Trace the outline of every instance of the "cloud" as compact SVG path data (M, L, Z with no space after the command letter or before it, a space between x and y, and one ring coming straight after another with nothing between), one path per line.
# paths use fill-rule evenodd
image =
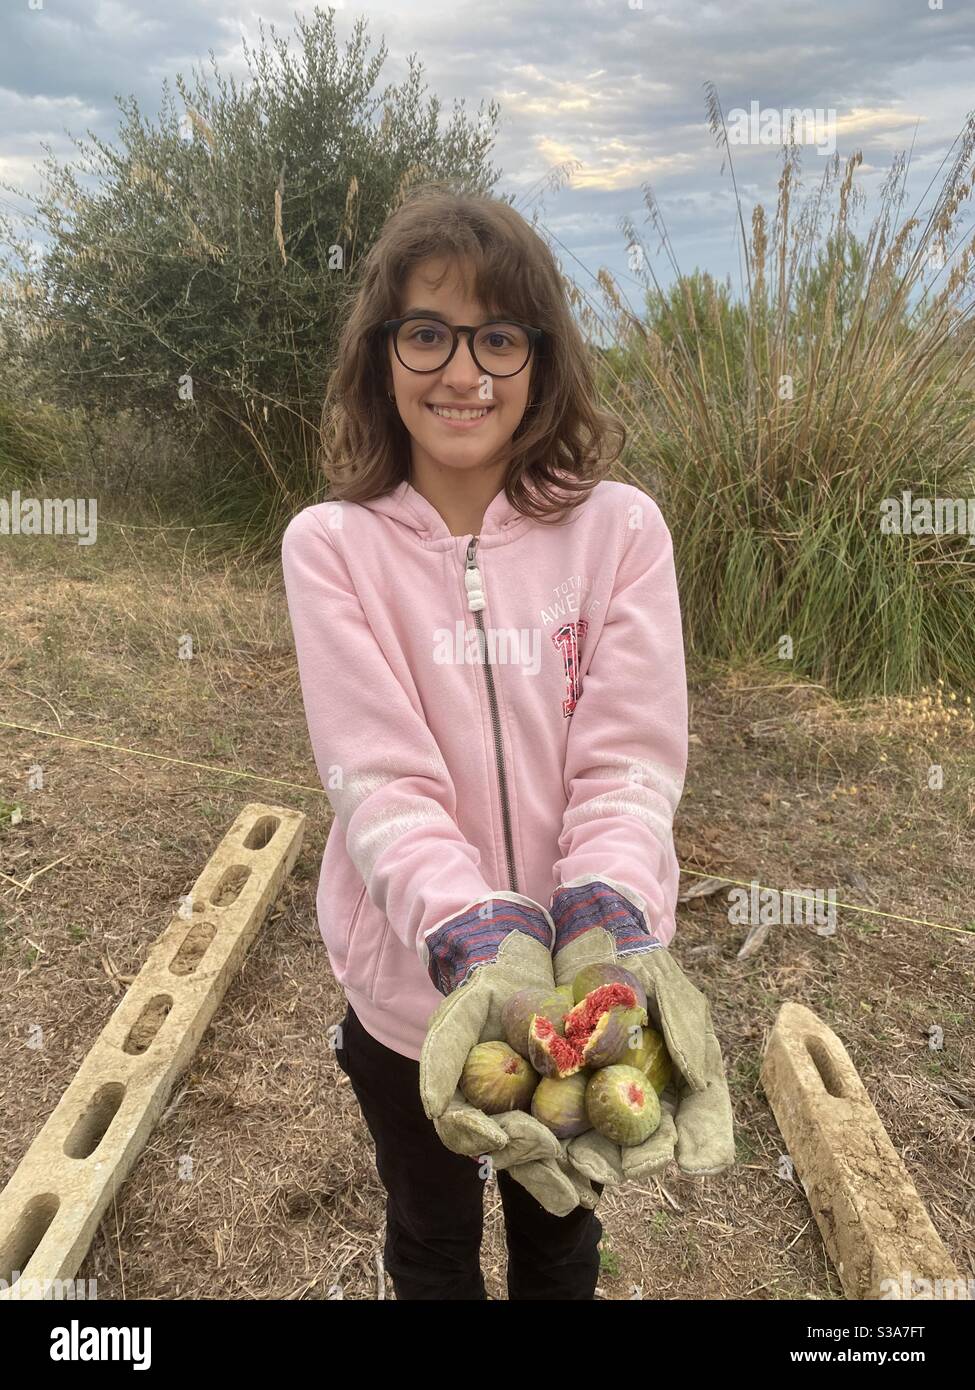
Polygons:
M963 125L970 102L969 75L975 53L973 7L948 0L940 12L921 0L821 0L815 7L798 0L732 0L688 6L685 0L644 0L640 10L620 0L564 0L557 6L526 6L519 0L426 0L422 6L389 6L361 0L354 10L337 9L336 30L342 45L363 13L373 54L384 39L389 53L377 87L404 80L412 52L422 61L429 93L439 96L446 114L461 96L471 117L481 101L499 100L503 124L491 158L504 175L498 191L526 194L569 160L580 164L567 186L545 194L543 223L561 228L573 251L625 274L624 216L646 226L644 187L652 186L675 244L691 246L696 262L716 274L737 273L736 212L727 169L707 127L704 82L715 82L724 112L739 107L834 109L840 158L860 147L865 159L858 176L867 190L880 186L895 151L913 147L911 171L919 194ZM113 141L119 117L114 94L131 92L148 119L158 113L163 81L182 73L191 86L194 67L210 78L210 48L224 77L248 78L241 33L253 49L259 42L258 19L282 36L294 33L294 12L312 18L310 0L261 0L254 8L220 0L47 0L42 11L20 4L0 20L0 178L36 187L43 139L63 155L72 150L63 128ZM747 201L773 205L780 164L777 148L744 146L734 152L736 170ZM823 160L811 146L803 155L810 178L818 177Z

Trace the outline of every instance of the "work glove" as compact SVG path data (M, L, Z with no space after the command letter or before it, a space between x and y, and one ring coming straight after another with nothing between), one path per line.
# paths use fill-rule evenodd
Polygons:
M593 1209L598 1199L587 1178L568 1160L564 1143L528 1112L515 1110L489 1116L466 1101L458 1086L470 1050L479 1042L502 1040L501 1015L505 1003L516 991L533 985L555 990L551 951L555 928L548 914L528 899L512 893L477 904L426 938L426 964L434 984L446 997L432 1016L421 1052L419 1085L424 1109L445 1146L456 1153L491 1162L495 1169L507 1169L552 1215L564 1216L580 1205Z
M570 985L583 967L595 963L615 963L633 974L646 989L648 1021L663 1037L673 1064L673 1079L659 1096L662 1116L658 1129L642 1144L623 1148L592 1130L567 1142L567 1156L584 1177L607 1186L624 1181L641 1181L663 1171L673 1159L684 1174L695 1177L719 1173L735 1163L733 1115L720 1047L712 1025L710 1007L705 995L689 981L670 952L649 934L642 913L627 899L604 883L594 882L577 887L556 889L550 910L556 926L553 969L557 986Z

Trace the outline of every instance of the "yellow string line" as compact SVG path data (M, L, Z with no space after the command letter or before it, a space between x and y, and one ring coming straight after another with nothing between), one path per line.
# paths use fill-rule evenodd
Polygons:
M323 795L327 795L321 787L314 787L297 784L281 779L268 777L246 771L241 772L146 751L82 738L59 732L15 724L0 719L0 726L25 731L44 736L61 738L112 751L145 757L233 777L249 778Z
M299 784L246 771L231 770L151 752L82 738L56 731L21 725L0 720L0 726L49 737L61 738L118 753L126 753L233 777L254 779L328 797L323 788ZM969 929L891 913L847 903L840 903L835 905L851 911L956 932L966 937L975 934ZM681 868L681 875L720 879L722 883L751 888L751 882L730 879L720 875ZM771 889L759 884L759 890L777 892L797 898L815 896L795 890Z
M944 924L882 911L853 904L839 902L835 906L863 914L875 915L899 921L928 926L959 933L970 937L975 936L973 929ZM752 883L732 879L712 873L704 873L687 869L681 866L680 873L705 878L720 879L722 886L726 884L751 888ZM777 892L782 896L789 896L795 898L811 898L815 899L815 895L791 889L773 889L758 883L757 888L763 891Z

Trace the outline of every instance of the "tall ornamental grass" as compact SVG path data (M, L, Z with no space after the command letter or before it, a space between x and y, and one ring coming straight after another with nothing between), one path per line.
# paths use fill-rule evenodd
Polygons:
M938 676L966 687L975 675L975 552L967 532L926 534L910 508L907 535L882 530L883 499L947 499L957 520L975 517L972 289L973 239L961 230L972 192L975 117L963 131L918 208L901 217L908 163L899 157L882 185L879 209L864 236L853 234L854 211L866 202L855 181L863 155L830 159L814 192L800 203L800 151L792 142L783 148L777 203L771 225L761 204L748 214L735 184L743 257L740 293L702 273L683 274L652 193L645 198L675 276L665 291L631 222L622 224L647 298L645 315L630 312L614 279L600 271L601 301L579 295L582 318L613 341L602 362L606 394L632 433L627 467L658 494L674 537L688 649L727 662L756 661L827 684L840 694L915 690ZM709 121L719 144L728 147L722 113L711 88Z

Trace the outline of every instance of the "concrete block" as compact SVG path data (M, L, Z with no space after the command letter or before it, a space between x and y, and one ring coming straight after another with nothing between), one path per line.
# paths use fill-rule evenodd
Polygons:
M925 1296L908 1290L916 1280L938 1281L957 1290L947 1297L963 1297L966 1286L929 1217L901 1157L894 1148L848 1054L836 1034L805 1006L788 1002L781 1007L768 1042L760 1073L762 1085L848 1299Z
M253 803L246 805L202 871L186 901L152 947L144 965L88 1053L76 1075L0 1195L0 1299L50 1297L53 1282L72 1280L84 1258L99 1222L144 1147L152 1129L295 863L303 838L305 815L287 808Z

